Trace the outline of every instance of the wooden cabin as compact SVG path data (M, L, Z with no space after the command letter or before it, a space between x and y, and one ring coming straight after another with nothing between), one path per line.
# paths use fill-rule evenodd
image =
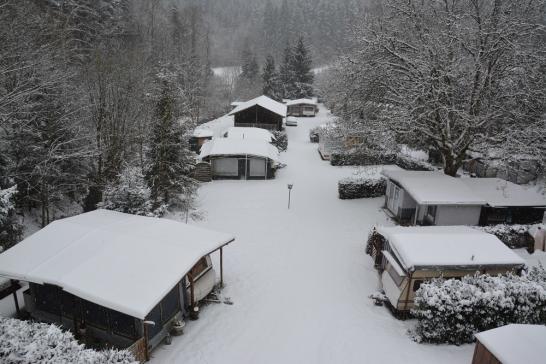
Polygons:
M211 163L212 175L212 179L241 179L245 180L268 179L274 178L276 169L281 165L279 153L276 147L265 141L253 139L242 139L227 137L229 138L219 138L211 140L203 145L199 157L202 161Z
M537 191L536 187L526 187L518 185L508 181L497 178L465 178L460 180L466 185L478 196L485 200L486 204L482 207L481 211L479 225L506 224L533 224L543 222L546 206L546 196Z
M422 283L434 278L443 277L447 279L460 277L478 272L492 274L499 274L509 272L518 272L525 266L525 261L493 235L465 226L448 226L398 227L375 227L371 234L368 243L370 253L380 274L378 278L388 300L388 304L395 314L405 315L414 307L415 293Z
M404 225L479 225L482 206L485 205L485 201L477 195L458 178L451 177L439 172L395 170L383 170L383 174L387 180L385 203L385 209L400 223Z
M200 301L211 291L216 282L216 276L209 254L220 250L220 285L223 285L222 248L235 239L230 235L211 231L171 220L139 216L104 210L97 210L76 216L55 221L0 255L0 276L29 283L29 288L24 292L25 308L34 320L53 323L72 331L80 341L95 346L112 346L130 350L142 361L149 359L149 352L174 330L183 326L184 319L190 314L194 316Z
M544 338L546 338L546 326L542 325L518 324L511 324L482 332L475 335L477 340L472 360L472 364L499 364L546 363L546 347L544 344Z
M318 112L318 107L317 102L311 99L299 99L295 100L287 100L286 104L287 108L287 116L306 117L304 116L314 117Z
M234 127L256 127L271 130L282 130L283 120L286 116L286 105L278 102L266 96L263 95L243 103L233 109L229 114L234 116Z

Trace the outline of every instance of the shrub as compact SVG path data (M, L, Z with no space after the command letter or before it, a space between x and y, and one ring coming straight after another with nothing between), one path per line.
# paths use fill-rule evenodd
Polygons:
M19 241L22 235L23 228L20 224L15 213L15 196L17 192L17 186L13 186L6 189L0 189L0 252L10 247Z
M97 351L85 348L74 339L72 333L63 331L58 326L42 323L35 323L0 317L0 362L28 364L33 363L65 363L128 364L137 363L131 353L126 350L113 350Z
M404 155L398 155L396 159L396 165L406 170L419 171L432 171L437 170L431 164L427 162L414 159Z
M288 138L286 133L287 132L283 130L281 131L274 131L272 132L275 138L275 139L272 144L276 146L280 152L285 151L286 151L288 146Z
M356 166L354 165L362 166L375 165L390 164L394 164L396 160L396 156L393 154L379 155L381 154L360 151L356 152L343 152L333 152L330 157L330 164L333 166Z
M340 199L352 199L365 198L378 197L384 195L386 190L386 181L382 178L346 178L338 181L338 191Z
M546 274L541 267L532 269L529 274L518 276L511 274L495 276L477 274L473 276L465 276L461 280L451 279L447 280L438 279L422 284L416 293L415 306L411 313L419 320L412 334L415 340L421 342L462 344L474 342L474 334L511 323L532 324L546 324Z
M505 244L512 249L517 248L529 248L533 246L534 240L529 231L531 225L512 225L501 224L497 225L478 227L474 227L488 233L490 233L494 235Z

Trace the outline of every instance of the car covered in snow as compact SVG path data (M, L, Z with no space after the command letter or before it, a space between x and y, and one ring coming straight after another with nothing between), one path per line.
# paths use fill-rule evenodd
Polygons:
M286 118L286 123L285 121L286 126L297 126L298 124L297 118L290 116Z

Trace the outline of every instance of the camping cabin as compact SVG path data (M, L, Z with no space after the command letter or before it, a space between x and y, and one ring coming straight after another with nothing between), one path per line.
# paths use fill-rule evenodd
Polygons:
M542 325L520 324L510 324L482 332L475 335L477 340L472 361L472 364L503 364L546 363L546 347L543 342L546 337L546 326Z
M380 274L380 283L388 300L388 304L394 313L403 315L413 308L415 295L421 284L433 278L443 277L447 279L452 278L458 278L478 272L492 274L499 274L509 272L518 272L524 267L525 261L505 245L495 236L470 227L458 226L398 227L377 227L372 231L368 243L370 253Z
M384 170L382 173L387 180L385 203L385 208L388 213L401 224L408 225L478 225L480 221L481 208L486 203L458 178L451 177L440 172L393 170Z
M263 95L243 103L232 110L229 114L234 116L234 127L256 127L271 130L282 130L283 120L286 116L286 105L278 102L266 96Z
M73 332L82 342L99 346L111 346L130 349L139 360L147 360L150 352L175 329L183 327L184 319L191 313L195 317L199 303L212 289L216 282L216 275L210 259L211 252L220 251L220 284L223 284L222 248L235 239L230 235L207 230L171 220L139 216L106 210L97 210L76 216L55 221L0 255L0 276L29 283L29 287L24 293L25 308L34 320L57 324Z
M269 131L264 129L253 127L230 127L227 131L224 136L231 139L241 139L263 141L263 142L270 143L276 139L274 135Z
M239 139L238 138L219 138L211 140L203 145L199 158L203 161L211 163L212 179L269 179L274 178L276 169L281 165L279 154L277 148L265 141L249 139Z
M286 102L287 110L287 115L290 116L302 117L307 116L312 117L316 115L318 111L318 107L317 102L311 99L299 99L295 100L289 100Z
M540 193L534 187L524 187L502 179L496 178L465 178L460 180L471 189L476 195L485 200L486 205L482 206L479 224L482 225L505 224L531 224L540 223L543 221L546 208L546 196Z

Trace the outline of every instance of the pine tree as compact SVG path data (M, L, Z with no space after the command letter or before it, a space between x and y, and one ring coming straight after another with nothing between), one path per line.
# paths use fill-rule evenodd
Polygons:
M311 66L312 62L310 53L306 45L302 36L300 36L293 50L293 55L291 59L291 68L294 73L294 98L305 98L313 95L313 88L312 86L314 78Z
M270 54L266 58L266 62L263 68L262 76L263 84L263 94L269 97L278 101L281 101L282 95L279 85L279 77L276 70L274 58Z
M295 74L293 68L293 49L289 43L287 43L284 52L283 62L280 67L279 76L283 98L293 98L295 94Z
M160 94L157 103L152 128L152 132L148 154L148 166L145 176L150 189L154 209L164 205L171 207L180 207L186 209L190 208L196 192L197 183L190 175L195 163L195 155L189 149L188 141L184 138L182 125L178 121L175 115L176 106L173 86L168 73L162 73L160 82L161 86Z
M14 245L21 238L22 232L22 227L18 222L15 213L15 195L17 192L17 186L13 186L6 189L0 189L0 252Z

